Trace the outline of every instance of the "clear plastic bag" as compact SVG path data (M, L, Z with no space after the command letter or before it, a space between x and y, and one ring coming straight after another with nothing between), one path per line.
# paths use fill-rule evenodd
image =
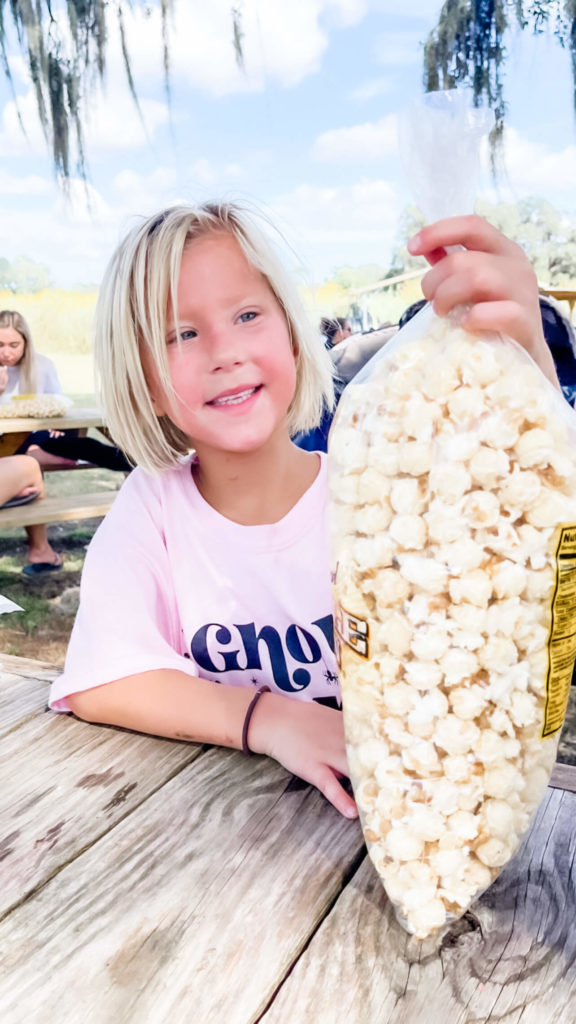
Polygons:
M576 415L520 346L502 337L473 338L458 326L458 314L442 321L426 306L345 389L331 432L329 450L332 555L340 674L349 768L369 852L404 928L423 939L462 914L513 856L547 787L565 712L576 648Z

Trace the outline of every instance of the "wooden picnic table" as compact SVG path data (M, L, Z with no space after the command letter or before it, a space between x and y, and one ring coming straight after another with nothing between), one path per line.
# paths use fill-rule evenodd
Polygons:
M102 412L95 408L72 408L66 414L57 417L17 418L0 418L0 457L13 454L28 436L31 432L43 430L64 430L77 429L85 433L88 428L97 428L102 430L104 423Z
M45 711L48 684L59 670L44 664L0 655L0 821L0 1000L2 1024L83 1024L145 1024L375 1024L568 1024L575 1018L576 982L576 828L576 769L560 765L520 852L470 912L448 931L440 946L408 937L398 925L366 853L358 823L344 820L318 793L269 760L220 749L163 740L85 723Z

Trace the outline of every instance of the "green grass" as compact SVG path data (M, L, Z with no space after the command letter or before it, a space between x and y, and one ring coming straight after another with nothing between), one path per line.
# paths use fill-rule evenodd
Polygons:
M21 573L21 567L14 558L3 558L0 573L0 592L8 596L14 602L22 607L23 611L0 616L0 629L13 629L15 625L24 630L27 635L31 635L43 625L52 611L49 601L49 597L44 593L38 593L36 589L31 589L30 585L26 579Z

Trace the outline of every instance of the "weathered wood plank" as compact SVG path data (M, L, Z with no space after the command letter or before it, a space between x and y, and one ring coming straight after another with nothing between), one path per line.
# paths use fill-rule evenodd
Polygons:
M62 670L60 666L51 663L10 655L0 652L0 670L4 670L10 673L18 674L32 677L36 679L43 679L47 678L51 679ZM1 681L1 671L0 673L0 683Z
M358 823L344 820L316 791L293 781L279 765L262 758L245 758L235 752L212 749L177 775L157 793L0 923L0 1001L3 1024L20 1024L57 1019L60 1024L112 1024L191 1024L243 1024L257 1020L284 974L332 903L364 848Z
M46 709L49 691L49 685L61 672L60 668L36 662L0 655L0 737L34 716L41 713ZM24 665L12 664L20 661L24 661ZM29 669L28 665L35 667Z
M576 793L576 766L561 763L557 763L554 767L549 785L553 788L561 789Z
M430 940L422 944L406 935L397 922L369 859L362 864L262 1018L262 1024L313 1021L317 1024L333 1024L337 1020L352 1024L493 1024L566 1024L574 1020L576 1000L576 870L573 865L576 848L576 833L573 827L576 798L569 793L550 789L521 850L466 918L446 934L441 945Z
M92 726L71 717L49 713L34 718L4 736L1 747L0 792L0 916L24 898L124 817L203 750L201 746L164 740L101 726Z
M29 504L0 510L0 529L6 529L15 527L49 523L59 521L71 521L105 516L111 507L118 491L103 491L73 495L47 496Z

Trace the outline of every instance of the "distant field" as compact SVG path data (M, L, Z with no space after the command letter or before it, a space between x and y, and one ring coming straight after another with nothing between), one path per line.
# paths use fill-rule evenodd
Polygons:
M93 357L91 353L83 354L72 354L64 352L54 352L49 355L57 367L64 394L74 397L81 396L83 401L75 401L76 405L87 405L94 404L94 374Z

